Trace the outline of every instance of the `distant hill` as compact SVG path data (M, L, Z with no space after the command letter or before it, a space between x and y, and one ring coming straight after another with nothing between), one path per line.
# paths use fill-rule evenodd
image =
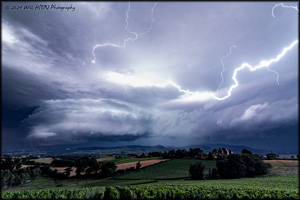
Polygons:
M30 150L20 151L3 151L2 154L17 155L26 155L30 154L36 156L41 155L56 156L60 155L83 156L104 156L108 155L129 154L139 154L144 153L146 154L150 152L161 152L168 151L174 149L174 150L179 149L184 149L188 150L191 148L199 148L207 153L211 151L215 148L218 149L223 147L229 149L235 153L241 153L242 149L246 148L253 153L260 154L266 154L272 151L268 149L258 149L246 146L240 145L216 144L200 144L198 145L193 145L178 147L174 147L170 146L166 147L161 145L151 146L130 145L128 146L104 147L97 146L87 147L65 146L54 146L46 148L38 148ZM274 151L272 152L280 155L284 155L288 153L284 152L278 152ZM298 152L293 152L289 154L298 154Z

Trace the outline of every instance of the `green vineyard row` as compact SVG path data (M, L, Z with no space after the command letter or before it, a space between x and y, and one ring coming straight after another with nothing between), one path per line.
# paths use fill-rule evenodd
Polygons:
M171 186L156 185L152 186L127 186L105 187L90 187L78 189L62 189L40 190L18 191L8 191L2 192L2 199L106 199L120 199L124 200L128 199L299 199L299 195L298 190L294 189L287 190L273 189L260 189L249 187L235 188L231 188L219 186L212 187L179 185L180 186Z

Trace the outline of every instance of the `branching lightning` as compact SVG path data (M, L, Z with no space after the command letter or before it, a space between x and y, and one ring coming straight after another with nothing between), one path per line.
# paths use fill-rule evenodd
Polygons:
M266 68L269 70L271 69L267 68L273 63L278 61L285 55L287 51L291 50L298 42L298 40L295 40L294 42L287 47L285 47L281 53L274 58L267 61L261 61L259 65L253 67L247 63L244 63L239 67L235 69L232 78L234 80L235 84L231 86L227 93L227 95L221 98L214 95L212 97L215 99L219 100L223 100L227 98L232 95L231 94L232 90L238 86L239 85L237 79L236 80L237 73L241 70L245 68L249 68L251 72L261 68Z
M291 8L297 10L299 12L298 8L296 7L298 6L286 6L282 3L278 4L276 4L272 9L272 16L275 17L276 17L274 14L274 9L278 6L280 6L284 8Z
M229 56L230 55L231 55L233 47L234 48L238 49L234 44L230 49L228 54L220 58L220 61L222 65L223 70L222 70L221 74L221 78L222 80L220 84L217 89L218 91L220 89L221 85L222 85L224 80L223 75L223 74L225 71L225 66L223 62L223 59Z
M228 90L226 95L222 97L218 97L214 92L190 92L192 91L182 89L179 85L170 80L167 81L161 84L153 83L151 81L140 78L138 78L113 72L109 72L107 79L110 81L121 84L125 84L134 87L165 87L169 85L177 88L179 92L184 93L180 98L180 100L206 100L212 98L216 100L224 100L231 96L232 90L239 85L237 78L238 72L246 68L247 68L252 72L262 68L267 68L267 70L275 72L277 75L278 73L273 70L270 70L269 67L272 64L278 61L290 50L298 43L298 40L294 40L288 47L283 48L282 52L275 57L267 61L264 60L260 62L260 64L253 66L247 63L244 63L239 67L235 69L233 74L232 79L234 83Z
M107 46L119 48L124 48L126 47L126 43L129 41L133 42L138 39L138 37L143 35L147 33L152 29L154 21L154 17L153 16L155 8L158 2L155 3L151 10L151 23L149 27L143 32L142 33L138 33L134 32L129 29L129 24L128 20L129 18L129 14L131 6L130 1L128 4L128 8L126 12L126 25L125 30L126 28L127 32L135 36L133 37L129 37L123 40L123 44L116 44L108 42L109 43L97 44L95 45L92 50L92 54L94 58L92 61L92 63L94 63L96 62L96 58L95 51L98 47L109 47Z
M276 74L277 78L276 79L279 86L279 74L275 71L269 68L271 64L277 62L290 50L298 43L298 40L295 40L288 46L283 49L280 54L273 58L267 61L263 60L256 66L252 66L248 63L244 63L235 69L232 76L232 79L235 83L228 88L227 94L221 97L216 94L222 85L224 81L223 73L226 69L224 64L222 60L231 55L233 47L237 49L236 45L231 47L228 54L220 58L220 60L223 69L221 73L221 78L222 80L219 86L215 92L197 92L199 91L194 92L187 90L182 89L179 85L172 81L168 80L163 83L154 83L146 78L140 78L135 76L131 76L114 72L109 72L107 76L107 80L119 84L135 87L157 87L161 88L171 86L177 89L180 93L184 93L178 98L174 101L195 101L213 99L221 101L226 99L230 97L233 91L239 84L237 77L238 73L243 69L248 68L252 72L262 68L266 68L267 70ZM128 23L130 8L130 2L126 14L126 31L135 37L130 37L123 40L123 44L119 44L109 43L98 44L93 47L92 54L94 57L93 63L95 63L96 57L94 51L99 47L105 47L109 46L113 47L122 48L126 47L126 43L129 41L133 41L137 40L139 36L143 35L149 32L152 28L154 20L153 16L155 8L157 4L156 2L152 8L151 19L151 24L144 32L140 33L134 32L129 29L129 21ZM274 6L272 10L272 16L275 17L274 13L274 9L278 6L286 8L293 8L299 12L298 8L294 6L286 6L281 3Z

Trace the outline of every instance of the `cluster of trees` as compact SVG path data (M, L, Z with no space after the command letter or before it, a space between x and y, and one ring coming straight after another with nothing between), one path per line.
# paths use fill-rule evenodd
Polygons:
M198 162L194 164L190 165L189 172L190 176L192 180L204 180L205 178L204 172L205 166L201 161L199 162Z
M71 172L73 171L73 166L75 169L76 177L82 177L82 176L86 177L91 176L100 178L112 176L114 175L117 167L116 166L114 162L102 162L104 163L99 162L93 157L89 157L85 156L85 157L78 158L76 157L56 158L52 161L51 166L56 167L67 167L63 173L60 173L56 170L51 170L49 166L43 168L42 171L52 177L61 179L69 177Z
M147 155L150 157L161 157L166 159L175 158L179 159L182 158L203 158L205 154L205 153L202 149L198 148L190 148L189 151L185 150L186 149L181 149L173 150L162 152L151 152Z
M60 159L56 158L53 158L55 159L51 162L51 166L54 167L62 167L75 166L75 160L67 157L67 158Z
M265 163L259 158L253 154L233 154L229 156L228 156L226 160L221 160L216 162L217 170L217 176L218 175L223 179L233 178L250 177L267 174L268 170L271 166L267 163ZM213 178L216 175L212 174Z
M204 174L205 165L201 161L191 165L189 171L191 179L203 180L204 179L219 179L217 178L225 179L236 178L249 177L253 177L267 174L269 169L271 165L267 163L264 163L260 157L256 155L246 151L242 151L242 154L231 154L226 157L226 159L216 161L216 168L209 169L209 173L206 177Z
M41 174L41 170L37 167L31 167L21 168L22 164L27 163L27 162L26 158L22 159L18 158L19 159L13 159L12 157L8 156L3 156L1 159L1 185L2 189L8 188L9 187L18 185L23 184L30 181L34 179Z
M267 154L266 155L267 159L269 160L273 160L278 158L280 156L278 155L273 153L269 153Z
M190 148L189 150L181 149L173 150L162 152L150 152L148 155L148 157L160 157L168 159L177 158L175 159L188 158L192 158L202 160L218 160L223 159L228 155L232 154L233 153L232 151L225 148L213 149L211 152L205 153L202 149L198 148Z

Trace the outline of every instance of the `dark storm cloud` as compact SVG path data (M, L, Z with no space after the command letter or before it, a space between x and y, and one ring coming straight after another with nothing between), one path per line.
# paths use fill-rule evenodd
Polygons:
M193 139L218 138L251 138L256 137L266 131L286 126L293 126L298 123L298 79L297 46L288 52L282 60L271 65L270 69L278 71L280 86L276 81L276 74L263 68L251 73L246 69L238 74L239 86L232 91L232 95L224 101L208 99L202 101L185 99L183 90L193 92L215 92L220 97L227 94L229 87L233 84L232 75L235 68L246 62L254 66L279 54L283 48L298 38L298 12L290 9L276 8L276 18L271 17L271 11L275 3L255 3L187 2L158 3L153 12L153 26L147 34L140 35L133 41L123 42L127 37L135 38L134 32L141 33L151 26L153 2L130 3L130 12L127 2L112 3L108 2L56 2L56 6L74 6L76 11L38 10L4 10L5 5L19 5L53 4L37 2L4 2L2 8L2 106L11 112L19 108L38 107L22 121L11 119L11 123L20 124L29 131L23 131L24 137L33 144L41 145L90 143L88 141L126 141L130 142L141 141L152 143L162 140L166 145L173 141L190 143ZM229 48L234 45L238 46L230 55L223 60L225 65L224 78L220 90L216 91L221 82L222 67L220 58L228 53ZM126 47L99 47L94 50L96 63L92 63L94 45L108 43ZM1 129L13 138L14 133L6 125ZM162 86L167 80L176 83L181 89L171 84ZM18 129L17 137L21 133Z
M90 99L81 99L79 100L69 99L63 100L48 100L23 122L26 123L31 127L28 137L30 139L37 139L41 138L50 140L51 141L55 140L67 142L86 142L86 140L104 136L120 138L128 136L144 136L144 134L151 132L151 129L152 115L139 108L134 107L129 104L111 100L101 99L96 100Z

